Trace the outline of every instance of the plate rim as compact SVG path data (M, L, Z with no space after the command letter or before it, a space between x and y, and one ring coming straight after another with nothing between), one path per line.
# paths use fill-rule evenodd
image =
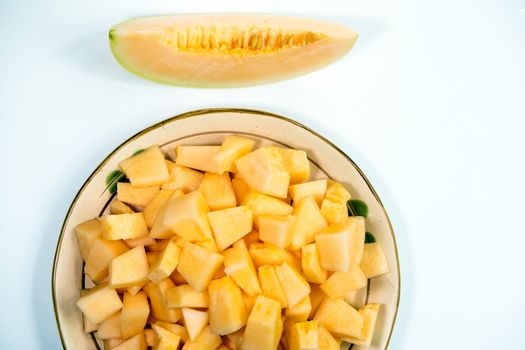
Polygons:
M291 118L260 110L243 108L203 108L181 113L163 120L141 130L122 142L107 155L87 178L75 195L67 211L62 224L58 238L54 254L51 278L51 288L54 314L62 347L67 350L61 325L59 318L57 301L55 284L56 280L56 271L66 224L77 201L84 190L112 156L128 143L151 131L177 120L185 119L205 114L228 113L251 114L279 119L285 121L303 129L324 141L340 154L353 165L366 184L381 207L387 220L394 247L397 270L397 294L396 307L392 324L390 328L388 337L385 349L388 349L389 345L395 326L399 309L401 294L401 272L400 268L399 255L395 233L389 216L380 198L368 178L361 169L347 154L331 141L311 128Z

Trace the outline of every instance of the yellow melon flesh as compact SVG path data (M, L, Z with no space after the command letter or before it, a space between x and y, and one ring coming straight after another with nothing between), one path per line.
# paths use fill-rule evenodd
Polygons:
M129 207L129 206L115 198L111 203L110 206L110 213L113 214L130 214L135 212Z
M288 307L286 296L279 280L274 266L269 265L265 265L258 268L258 274L260 285L261 285L262 295L275 300L279 302L282 308Z
M322 201L325 196L327 185L327 180L325 179L323 180L318 180L299 184L291 185L289 188L289 193L293 202L296 203L303 198L310 196L313 196L318 206L321 206Z
M149 267L144 247L142 246L138 246L113 259L109 267L109 283L112 288L123 288L142 284L147 280Z
M334 336L344 338L353 338L361 340L361 333L363 325L363 316L351 306L341 299L334 299L326 298L320 307L314 318L316 320L322 325Z
M328 271L348 271L353 264L355 257L356 247L359 243L355 241L362 239L353 228L354 226L350 223L343 224L333 224L328 227L319 234L314 237L318 248L321 266Z
M295 219L292 215L265 215L263 216L259 216L259 231L261 240L280 248L287 248L290 244L292 240L293 230Z
M261 293L261 290L254 264L245 244L244 240L239 240L230 248L223 252L225 258L224 262L225 268L224 270L227 275L231 277L240 288L250 296L253 296Z
M113 259L129 250L122 241L113 241L96 238L92 245L85 265L85 273L96 283L97 283L103 280L108 276L110 263Z
M123 338L127 339L141 333L146 325L150 310L147 298L146 292L139 292L133 296L128 293L125 293L123 299L123 308L120 316L122 336Z
M321 267L320 262L317 246L314 242L313 244L306 245L302 247L302 265L303 273L305 278L308 282L320 284L325 283L327 276L327 271Z
M366 277L358 265L353 265L348 272L335 272L327 279L325 284L321 285L321 289L331 298L344 298L348 292L358 290L362 288L366 287L368 281Z
M161 185L161 189L172 190L180 189L186 193L191 192L197 190L203 178L204 174L196 170L188 168L184 166L176 164L171 161L167 160L165 161L169 174L169 180Z
M175 287L168 290L166 294L166 303L169 308L207 308L209 305L209 296L207 291L202 292L198 292L194 291L192 287L188 284L184 284Z
M171 238L174 234L170 228L164 224L164 220L169 213L170 208L170 204L178 198L184 195L184 192L180 189L175 189L173 193L160 209L151 227L150 234L150 238Z
M119 166L129 179L133 186L142 187L147 186L160 185L169 180L169 175L163 154L158 145L155 145L131 157L120 162Z
M88 257L90 249L92 245L96 238L101 238L103 230L99 220L93 219L82 223L78 225L74 228L77 240L78 245L82 258L86 261Z
M267 265L279 265L286 262L296 270L301 272L301 261L293 254L288 251L274 246L269 244L256 242L249 245L249 252L256 267Z
M143 214L147 227L151 228L153 225L157 216L164 205L169 199L173 194L173 190L160 189L162 190L158 191L151 201L143 210Z
M311 301L308 294L303 300L301 300L298 304L291 308L287 308L285 314L286 320L297 321L305 321L307 320L312 308Z
M222 342L221 336L215 334L211 332L210 326L206 326L202 331L199 336L195 341L190 341L186 342L182 349L183 350L214 350L218 348Z
M237 331L246 324L248 314L246 306L242 297L241 290L230 277L225 277L211 282L208 290L210 301L209 305L210 325L211 329L214 334L225 335Z
M262 193L251 191L244 198L241 204L249 206L252 211L254 219L254 224L258 227L258 220L259 216L264 215L288 215L292 213L293 207L284 201Z
M178 349L180 342L180 336L179 336L164 328L156 325L151 326L156 333L158 338L158 342L156 345L155 350L174 350Z
M243 337L241 349L246 350L275 350L281 336L283 329L281 318L281 305L276 301L259 295L256 300L255 304L249 316Z
M322 215L317 204L313 196L309 196L300 200L296 205L293 212L295 219L292 236L291 249L296 250L301 249L301 247L314 241L315 235L328 226L328 225L325 219Z
M101 223L103 230L102 235L104 239L112 240L129 239L137 238L147 236L149 232L142 213L134 213L131 214L106 215L100 218Z
M327 329L321 325L318 325L318 330L319 336L318 341L319 349L326 350L340 350L340 346L333 336L329 333Z
M192 341L196 340L204 328L208 324L209 316L208 312L195 310L188 308L182 308L181 310L184 324L188 333L189 339Z
M221 146L178 146L176 149L176 164L202 171L214 173L218 174L219 172L218 165L215 159L219 152Z
M185 327L181 325L177 324L159 321L158 321L154 323L156 325L163 328L168 330L173 333L177 335L181 338L181 342L184 343L188 341L189 340L189 336L187 331Z
M291 329L289 342L289 346L290 350L317 350L318 348L319 337L318 326L318 321L306 321L304 322L298 322L293 325Z
M178 262L179 262L180 250L179 246L172 240L170 240L164 249L160 253L151 265L149 271L148 278L155 283L157 283L171 275L177 266Z
M77 303L77 305L86 317L93 323L97 324L107 319L123 307L123 305L116 291L103 284L91 289L84 293L83 292Z
M219 169L219 173L227 172L228 171L233 172L234 165L234 161L239 158L252 151L255 144L255 140L235 135L230 135L225 138L215 159Z
M203 248L191 243L186 243L181 253L178 265L177 270L192 287L196 292L203 292L208 286L214 275L222 264L225 258L222 255L210 252Z
M369 243L364 245L364 252L362 260L361 258L360 266L367 278L372 278L388 273L390 270L389 264L386 255L382 246L380 242L376 242L374 243Z
M148 17L136 19L118 24L111 29L109 35L112 51L118 62L128 70L145 78L168 84L188 86L227 87L252 85L285 79L310 72L329 64L345 55L353 47L358 35L353 31L340 25L307 19L279 16L259 15L219 15L191 15Z
M147 349L147 345L145 337L144 332L141 332L141 333L121 343L114 347L109 347L113 350L145 350Z
M165 296L166 290L175 286L173 282L168 278L157 284L150 282L144 287L144 290L147 294L150 301L151 309L151 313L154 318L158 320L172 323L176 323L181 317L180 309L169 309L166 304L166 300Z
M119 182L117 185L117 196L118 200L131 205L140 207L144 207L150 203L155 196L159 190L159 186L136 187L131 185L130 183Z
M230 177L228 173L224 173L220 175L212 173L206 173L199 187L199 190L203 195L209 207L212 211L235 207L237 203L234 191L231 182Z
M290 184L295 184L302 183L308 180L310 176L310 164L306 152L302 150L290 149L280 149L280 152L283 158L284 168L285 166L285 171L289 173L290 177Z
M381 304L368 304L359 310L359 312L363 317L363 326L361 332L360 338L358 339L348 337L343 339L346 341L357 345L364 346L369 346L371 345L374 332L376 325L377 319Z
M288 303L288 307L292 308L304 299L310 292L310 287L302 275L293 268L285 262L275 268L280 282L286 296Z
M230 208L209 212L207 216L213 232L219 250L223 250L252 231L253 220L253 216L252 212L248 206L237 206L239 207Z

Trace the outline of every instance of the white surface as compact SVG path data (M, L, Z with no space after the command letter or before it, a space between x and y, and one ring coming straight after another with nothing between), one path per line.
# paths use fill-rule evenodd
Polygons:
M503 345L506 350L525 348L525 260L524 203L525 153L525 1L382 0L372 1L183 1L31 1L1 0L0 7L0 145L2 149L0 179L0 266L2 279L0 329L0 343L4 349L60 349L51 302L50 282L52 259L60 226L72 198L87 176L111 150L129 136L163 118L189 110L206 107L245 107L265 110L296 118L335 142L361 166L381 196L396 229L401 261L402 298L398 321L390 349L491 349ZM336 20L359 30L361 37L351 54L333 66L301 78L267 86L227 90L180 89L147 82L125 72L113 60L107 46L107 29L113 24L133 16L171 12L277 12Z

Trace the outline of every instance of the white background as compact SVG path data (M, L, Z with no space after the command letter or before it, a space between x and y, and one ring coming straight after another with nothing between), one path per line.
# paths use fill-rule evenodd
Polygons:
M361 166L379 192L394 224L399 247L402 285L401 307L390 349L525 349L525 204L525 140L525 0L413 0L277 1L222 0L200 1L155 0L25 1L0 0L0 273L0 343L2 349L60 349L51 300L51 265L59 230L69 204L88 175L113 148L138 131L169 116L195 109L209 107L250 107L289 116L315 129L341 147ZM183 89L155 84L130 75L114 61L108 48L107 31L111 25L134 16L185 12L262 12L295 14L337 21L356 29L362 36L349 56L325 69L297 79L260 87L224 90Z

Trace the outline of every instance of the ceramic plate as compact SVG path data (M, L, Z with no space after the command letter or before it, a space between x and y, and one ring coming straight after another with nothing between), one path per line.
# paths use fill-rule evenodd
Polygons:
M258 145L275 145L306 150L312 166L312 178L331 178L344 184L350 192L353 198L362 200L368 204L369 214L366 220L367 230L373 233L384 247L391 269L389 274L370 280L363 302L383 304L378 321L372 346L366 349L386 349L393 331L399 301L400 285L399 264L394 233L388 217L379 197L364 174L348 156L328 140L310 129L288 118L260 111L233 109L209 109L186 113L166 120L148 128L131 137L109 154L88 178L74 199L65 218L57 245L52 275L52 289L54 307L59 331L64 348L71 350L90 350L103 348L96 341L94 335L84 333L82 315L76 304L80 289L89 284L83 273L83 262L78 249L73 229L77 224L105 213L113 196L107 189L106 180L109 174L118 168L118 163L138 150L158 143L168 155L172 155L174 146L181 144L220 144L225 135L234 134L246 135L257 140ZM354 350L364 349L363 347L353 346Z

